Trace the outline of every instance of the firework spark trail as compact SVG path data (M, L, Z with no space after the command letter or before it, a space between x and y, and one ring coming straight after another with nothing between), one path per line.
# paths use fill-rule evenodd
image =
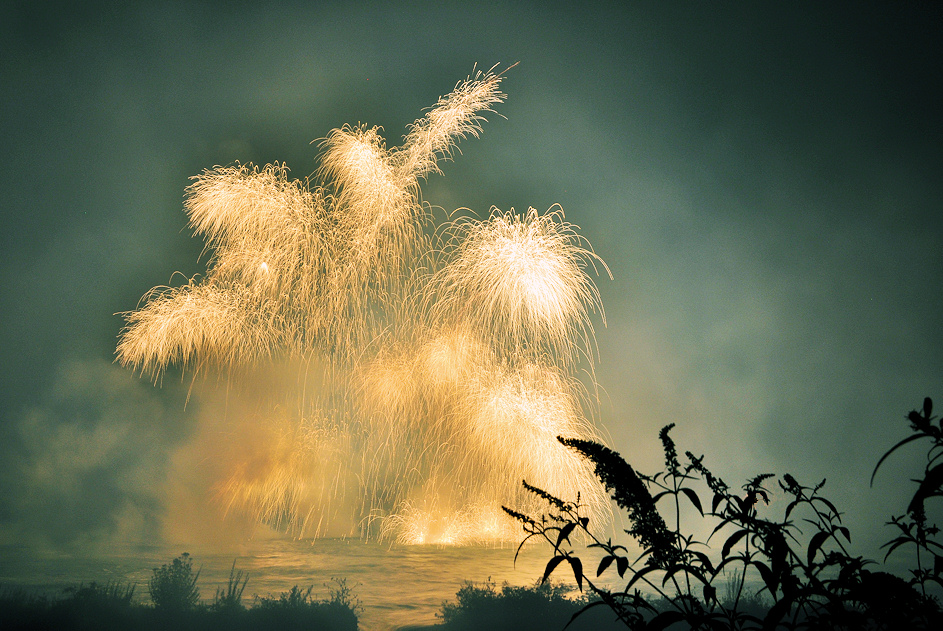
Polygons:
M412 126L403 146L395 157L399 173L413 182L433 172L438 172L438 158L449 159L457 145L457 141L470 135L478 138L484 118L480 113L491 111L491 106L503 101L505 95L499 91L501 76L488 72L458 83L450 94L441 98L425 117L416 121ZM418 183L412 185L418 187Z
M604 265L556 207L542 215L531 209L523 216L495 210L487 221L460 219L429 237L430 214L420 199L419 182L452 156L459 139L480 134L482 115L503 100L499 76L489 71L467 78L410 127L401 147L387 148L378 128L343 126L323 140L318 188L289 178L285 165L216 167L194 178L185 202L191 229L205 239L209 258L205 277L178 288L155 288L137 311L128 312L117 350L120 363L158 378L170 363L199 373L222 372L232 381L272 374L273 366L294 366L296 378L279 382L279 391L257 394L252 387L233 388L233 397L245 396L238 429L246 438L231 449L231 472L217 487L228 510L248 512L261 521L305 537L327 532L333 522L359 522L360 534L409 542L457 543L518 537L517 526L500 513L500 504L525 505L519 482L523 478L563 497L581 496L591 516L605 518L609 507L586 466L557 442L556 435L599 439L583 410L592 405L573 372L584 359L592 377L593 312L603 316L602 305L588 271Z
M193 365L199 370L210 366L231 365L249 362L269 353L276 342L268 323L274 316L268 303L259 304L254 312L244 309L246 289L218 284L197 284L193 282L180 288L156 288L148 293L146 308L124 314L128 324L116 349L121 363L134 369L153 373L155 381L159 378L160 368L170 364Z

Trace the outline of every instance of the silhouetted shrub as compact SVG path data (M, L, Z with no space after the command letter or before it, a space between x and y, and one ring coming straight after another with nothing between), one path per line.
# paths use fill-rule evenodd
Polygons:
M917 566L909 580L865 568L875 562L849 554L850 533L834 504L819 493L826 481L805 487L787 473L777 483L788 499L781 517L765 515L769 499L768 481L776 476L766 473L755 476L736 492L707 468L702 457L685 452L686 464L681 463L668 425L659 432L665 455L665 469L650 477L636 472L619 454L595 442L559 437L560 442L593 463L595 473L620 508L626 511L630 527L625 531L641 544L644 552L632 561L625 547L601 540L592 531L578 501L565 501L524 482L525 489L547 502L548 512L535 518L505 507L505 511L523 524L527 541L535 537L549 542L554 551L541 580L545 583L557 567L567 563L581 591L584 585L597 601L586 603L583 612L602 604L630 629L663 629L676 625L696 629L852 629L943 628L943 612L938 601L927 592L928 585L943 586L943 546L935 539L940 531L926 521L925 500L943 495L943 430L932 415L932 401L927 397L922 410L909 413L912 435L895 444L879 461L874 473L890 454L907 443L926 438L932 441L924 474L904 516L891 518L900 535L888 543L887 557L904 546L915 549ZM703 543L681 530L681 503L689 504L703 518L711 521L711 535ZM579 533L587 543L587 550L602 552L594 573L588 574L570 539ZM623 588L613 592L595 581L605 572L614 570L625 583ZM747 575L763 586L753 595L747 589ZM721 577L727 577L727 589L722 599L717 596ZM707 545L716 536L721 542L719 554ZM658 506L667 507L669 519L664 518ZM710 504L701 502L705 490Z
M149 589L151 600L156 608L171 611L183 611L195 608L200 604L200 594L197 582L200 572L193 573L192 560L188 553L184 553L179 557L175 558L172 562L153 569L153 574L149 582Z
M343 594L333 590L331 600L315 600L311 598L313 587L303 589L296 585L276 598L268 597L259 598L254 607L248 611L249 629L286 631L307 629L356 630L358 626L357 610L359 603L342 580L340 583Z
M116 582L101 584L93 582L88 585L83 584L66 590L67 597L56 602L50 608L49 615L51 624L49 628L89 631L120 631L131 628L139 628L141 623L141 612L132 606L135 585Z
M585 607L588 601L584 598L571 599L567 597L572 590L567 586L545 582L529 587L510 586L507 582L498 587L493 581L479 584L468 582L460 588L456 595L457 602L445 602L438 617L442 619L442 631L467 631L485 629L489 631L543 631L561 628L572 616ZM568 628L572 630L601 630L615 628L611 616L587 615Z

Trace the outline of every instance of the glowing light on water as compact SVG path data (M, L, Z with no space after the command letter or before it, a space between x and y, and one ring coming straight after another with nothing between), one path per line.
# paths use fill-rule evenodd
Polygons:
M305 537L350 527L364 535L415 543L460 543L519 538L519 528L499 511L502 503L524 508L530 500L521 493L521 478L568 498L579 493L592 516L605 517L609 506L584 462L556 442L557 435L599 439L586 414L592 404L575 370L592 378L593 313L603 316L602 304L587 271L605 267L556 206L544 214L494 210L484 222L463 217L438 230L429 230L430 214L419 198L419 180L437 171L462 137L479 135L482 113L503 100L499 75L487 72L467 78L410 128L402 146L388 149L377 128L343 126L323 140L318 186L289 178L285 165L215 167L194 178L184 203L192 230L206 239L207 275L176 288L154 288L137 311L128 312L116 352L121 364L158 378L171 363L198 373L225 375L243 404L226 412L234 427L228 472L216 487L228 510L247 512L259 520ZM258 388L263 379L277 387Z

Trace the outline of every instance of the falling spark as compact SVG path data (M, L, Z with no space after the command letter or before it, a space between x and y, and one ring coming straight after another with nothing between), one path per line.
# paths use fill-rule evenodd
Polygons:
M607 519L609 506L586 465L555 439L560 435L600 440L585 411L593 406L575 369L592 379L593 313L605 320L600 297L588 271L608 270L556 205L546 213L493 210L488 220L459 219L437 230L428 230L432 218L420 199L419 183L453 155L458 140L480 134L483 114L502 101L501 75L488 71L470 76L410 127L401 147L388 148L378 128L345 126L330 133L321 145L320 187L289 178L286 165L215 167L194 178L184 203L192 231L206 240L207 274L178 288L154 288L139 309L127 313L117 349L119 363L157 379L168 366L250 380L285 365L297 366L297 379L281 379L278 389L260 396L239 427L252 438L230 452L230 471L217 489L228 511L240 511L301 537L330 533L332 524L352 521L362 536L416 543L458 544L518 538L518 527L499 510L502 503L523 506L530 500L520 493L522 478L566 498L579 495L591 518Z

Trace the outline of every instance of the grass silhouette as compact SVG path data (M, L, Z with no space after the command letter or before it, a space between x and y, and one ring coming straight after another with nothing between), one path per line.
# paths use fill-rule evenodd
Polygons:
M226 589L218 588L213 602L210 608L216 611L239 611L242 607L242 595L248 581L248 574L241 570L236 571L234 561L227 584Z

